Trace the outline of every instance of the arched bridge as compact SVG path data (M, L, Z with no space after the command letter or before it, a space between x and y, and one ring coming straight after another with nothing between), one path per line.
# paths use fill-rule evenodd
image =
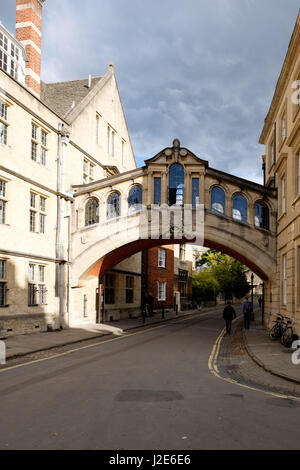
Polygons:
M80 281L88 279L92 276L101 276L114 265L131 255L148 247L177 243L192 242L220 250L231 255L245 264L266 281L276 280L276 225L277 203L276 191L255 183L223 172L210 167L208 162L198 157L187 149L180 146L180 142L176 139L171 147L164 149L154 157L146 161L144 167L106 178L89 184L74 186L75 196L72 221L71 286L76 287L80 285Z

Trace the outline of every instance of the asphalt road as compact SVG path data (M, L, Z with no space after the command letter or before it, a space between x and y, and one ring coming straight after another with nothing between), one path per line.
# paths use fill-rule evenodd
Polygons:
M173 449L189 450L194 449L300 449L299 421L300 417L300 402L292 402L274 398L263 392L245 388L217 377L210 372L208 364L214 344L223 327L223 320L216 314L212 313L186 321L168 323L152 329L140 331L90 347L60 356L0 372L0 449Z

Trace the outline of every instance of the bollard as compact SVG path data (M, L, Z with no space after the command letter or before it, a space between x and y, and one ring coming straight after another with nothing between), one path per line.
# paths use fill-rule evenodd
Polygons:
M165 319L165 309L166 308L162 307L162 319Z
M0 363L1 365L5 365L6 363L6 345L4 341L0 341Z
M176 303L175 310L176 316L178 316L178 306Z

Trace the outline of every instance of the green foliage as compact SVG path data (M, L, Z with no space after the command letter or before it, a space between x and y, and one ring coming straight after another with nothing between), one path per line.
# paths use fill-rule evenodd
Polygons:
M218 281L213 277L209 271L204 271L198 273L193 276L193 299L199 303L208 301L212 301L216 300L216 298L220 291L220 287Z
M211 276L219 283L220 291L224 293L226 299L232 299L233 295L237 298L242 298L249 292L250 288L246 275L247 269L243 264L229 256L215 250L210 250L203 255L198 261L200 266L206 265L209 269Z

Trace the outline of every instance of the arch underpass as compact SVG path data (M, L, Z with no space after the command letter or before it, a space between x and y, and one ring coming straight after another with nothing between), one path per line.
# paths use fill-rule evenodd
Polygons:
M210 168L208 162L199 158L187 149L181 147L179 141L175 140L172 147L166 148L151 159L147 160L144 167L84 185L75 186L75 202L73 209L71 276L71 287L75 288L80 287L81 282L94 278L101 278L108 270L133 254L155 246L189 243L197 242L203 246L219 250L230 255L242 262L266 282L266 288L277 283L276 264L276 230L277 196L276 191L250 181ZM148 231L155 215L153 208L159 213L155 223L155 236ZM165 227L166 219L164 210L171 210L169 234ZM201 227L201 236L198 235L199 219ZM182 227L177 227L181 219ZM189 225L188 236L185 229Z

